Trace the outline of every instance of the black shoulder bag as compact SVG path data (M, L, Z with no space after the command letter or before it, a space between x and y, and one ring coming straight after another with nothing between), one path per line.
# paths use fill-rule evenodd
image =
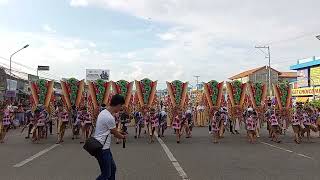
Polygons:
M106 138L103 144L102 144L95 138L91 136L92 137L88 138L83 147L90 155L95 156L100 152L98 151L101 151L107 140L110 133L106 136Z

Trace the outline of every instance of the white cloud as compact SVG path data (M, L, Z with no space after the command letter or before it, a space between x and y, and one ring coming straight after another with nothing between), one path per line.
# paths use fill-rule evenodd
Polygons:
M49 24L44 24L43 26L42 24L42 29L47 32L50 33L56 33L56 30L52 28Z
M71 6L78 7L80 6L81 8L81 6L84 7L88 5L88 1L86 0L71 0L70 3Z
M166 41L175 40L176 39L176 35L172 33L168 32L162 34L158 34L159 38Z
M271 43L271 50L272 64L280 70L288 70L290 65L294 64L298 58L318 55L320 43L314 36L317 32L310 33L310 30L315 30L320 29L320 25L318 22L318 17L314 15L320 5L320 1L316 0L301 1L299 0L285 0L281 1L275 0L266 1L246 0L241 1L227 0L222 1L206 0L198 0L200 1L188 0L181 1L173 0L137 0L133 1L123 0L86 0L87 6L94 6L123 12L141 19L150 21L156 25L158 22L173 26L165 32L156 34L161 40L168 41L164 47L137 50L135 57L145 61L152 59L156 70L166 68L170 68L162 65L176 63L176 67L166 71L165 77L169 79L174 78L191 79L193 74L200 74L203 80L208 80L212 78L221 80L225 80L232 75L242 70L264 65L268 62L258 50L254 49L254 45L262 45ZM150 65L140 65L146 68L142 70L143 74L148 72ZM157 76L156 73L150 73L157 77L164 79L159 71ZM309 35L298 38L291 38L307 34ZM284 39L292 39L294 40L278 42ZM184 73L176 73L180 71Z
M95 48L97 45L93 42L89 42L89 44L88 45L93 48Z
M3 5L5 5L9 3L9 0L0 0L0 6Z

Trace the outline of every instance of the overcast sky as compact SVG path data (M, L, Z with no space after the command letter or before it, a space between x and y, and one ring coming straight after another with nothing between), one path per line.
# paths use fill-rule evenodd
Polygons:
M314 37L320 33L319 13L320 1L316 0L270 0L266 1L252 0L106 0L0 0L0 64L8 64L10 54L26 44L31 46L13 57L15 61L31 68L27 69L14 63L14 69L29 71L38 65L51 65L50 76L56 79L66 77L85 78L85 68L92 68L111 69L111 80L124 79L128 80L141 79L146 77L163 83L167 80L179 79L185 81L196 82L192 75L200 75L200 81L219 80L225 80L241 71L260 66L266 65L267 61L263 53L253 47L257 45L270 45L271 51L272 66L278 70L285 71L299 59L315 56L320 56L320 41Z

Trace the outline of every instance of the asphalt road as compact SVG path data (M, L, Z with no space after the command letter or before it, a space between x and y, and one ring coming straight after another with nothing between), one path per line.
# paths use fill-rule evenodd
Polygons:
M122 145L112 144L112 150L114 158L117 164L117 180L179 180L183 179L200 180L279 180L287 179L294 180L320 180L320 139L314 135L311 143L303 143L299 145L295 144L292 139L292 135L289 131L286 136L281 137L283 143L279 144L271 142L267 136L267 132L263 131L262 136L257 144L249 144L246 139L245 133L241 131L241 135L232 135L226 131L225 138L218 144L213 144L206 128L195 128L191 139L182 139L181 144L177 144L172 129L166 130L166 137L162 139L164 143L160 144L161 140L157 141L153 144L149 144L146 137L137 140L133 138L133 130L131 127L125 150ZM29 141L24 139L24 135L20 135L20 130L14 130L10 131L6 140L5 144L0 144L0 180L88 180L95 179L99 172L99 168L96 160L84 151L78 140L71 140L71 132L69 128L64 143L60 145L55 145L56 135L50 136L48 140L44 140L39 144L34 144Z

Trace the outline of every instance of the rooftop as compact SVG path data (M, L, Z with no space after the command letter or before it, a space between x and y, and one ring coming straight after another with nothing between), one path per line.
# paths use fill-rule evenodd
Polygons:
M246 77L262 69L265 69L269 66L263 66L261 67L260 67L248 70L240 73L229 78L231 80L233 80ZM279 73L279 77L284 78L297 78L298 76L297 77L297 72L280 72L272 68L271 68L272 70L277 72Z
M265 69L269 66L263 66L261 67L260 67L248 70L240 73L229 78L231 80L233 80L246 77L262 69ZM271 69L273 70L279 73L280 73L280 72L272 68Z
M316 57L312 57L314 58L307 60L309 61L298 61L296 65L294 65L290 66L290 70L297 70L302 69L313 66L320 65L320 59L316 59Z
M284 78L297 78L298 77L297 72L280 72L279 77Z

